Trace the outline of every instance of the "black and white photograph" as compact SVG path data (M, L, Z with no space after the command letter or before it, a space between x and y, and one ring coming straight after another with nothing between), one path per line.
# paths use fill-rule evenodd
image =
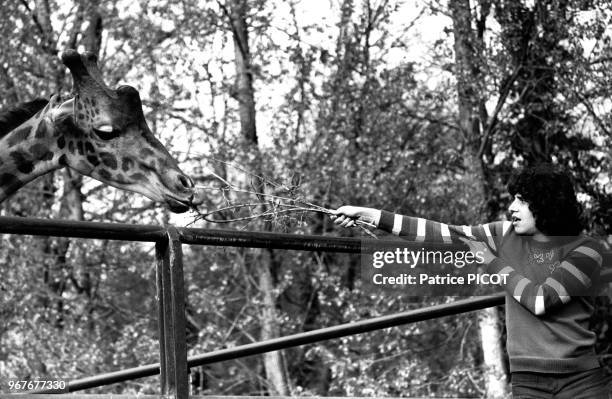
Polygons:
M601 0L0 0L0 399L261 399L483 398L488 399L612 399L612 1Z

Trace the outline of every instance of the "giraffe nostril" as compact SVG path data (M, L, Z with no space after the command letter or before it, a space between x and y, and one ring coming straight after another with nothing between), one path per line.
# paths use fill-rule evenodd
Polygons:
M183 189L192 189L194 186L194 184L192 180L188 177L184 175L179 175L178 179Z

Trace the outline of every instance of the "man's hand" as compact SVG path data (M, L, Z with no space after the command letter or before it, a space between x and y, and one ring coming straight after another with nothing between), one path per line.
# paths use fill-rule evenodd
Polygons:
M357 221L360 221L377 226L380 219L380 211L376 209L363 207L349 206L343 206L333 211L333 215L330 215L335 224L338 224L343 227L350 227L355 226Z
M478 241L471 240L461 237L459 239L467 244L473 254L480 253L482 254L484 261L483 265L487 265L491 263L496 257L491 251L488 245L482 242Z

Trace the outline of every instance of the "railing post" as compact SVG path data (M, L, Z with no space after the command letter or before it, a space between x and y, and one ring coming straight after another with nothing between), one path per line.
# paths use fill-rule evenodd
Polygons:
M156 272L159 330L161 382L161 389L162 395L170 395L177 399L188 399L188 375L185 314L185 297L181 243L176 227L170 226L167 229L166 239L156 242Z

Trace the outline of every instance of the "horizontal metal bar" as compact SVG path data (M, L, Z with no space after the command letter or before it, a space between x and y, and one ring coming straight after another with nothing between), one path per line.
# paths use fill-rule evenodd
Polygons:
M156 242L165 238L166 230L163 226L149 225L138 225L114 223L108 223L62 220L27 218L0 216L0 234L17 234L41 236L47 236L81 238L135 241Z
M189 228L177 228L182 243L194 245L229 246L235 247L266 248L293 250L356 253L381 249L401 247L430 250L438 250L442 247L446 250L459 249L468 249L464 243L457 243L411 242L399 238L391 239L372 239L337 237L329 236L289 234L243 231Z
M504 304L504 294L500 293L492 296L472 298L456 301L452 303L438 305L370 319L287 336L237 347L215 351L189 358L187 363L190 367L243 357L321 341L336 338L368 332L414 322L462 313ZM157 363L81 379L68 382L68 391L72 392L159 374L161 366Z
M420 243L396 239L392 240L386 239L380 240L323 236L212 229L188 228L177 228L180 241L185 244L198 245L283 249L315 251L357 253L374 249L389 248L397 246L429 250L443 247L448 250L466 248L463 244L441 244L424 242ZM157 242L166 238L166 227L157 225L142 225L78 221L0 216L0 234L18 234L29 235L134 241ZM604 254L604 267L612 262L612 252L607 250Z
M452 303L437 305L351 323L344 324L278 338L261 342L216 351L188 358L188 365L192 367L283 349L346 336L359 334L415 322L458 314L504 304L505 296L504 292L489 296L459 300Z
M362 245L362 240L357 238L347 238L324 236L303 235L259 232L212 229L188 228L177 228L183 244L261 248L285 249L315 251L327 251L338 252L359 253Z
M463 247L463 245L424 243L411 243L404 240L380 240L324 236L289 234L212 229L190 228L177 228L180 241L185 244L198 245L263 248L334 252L358 253L369 248L381 249L379 248L399 246L430 249L443 247L447 249ZM26 235L102 239L132 241L158 242L166 238L166 228L158 225L140 225L45 219L0 216L0 234L21 234Z

